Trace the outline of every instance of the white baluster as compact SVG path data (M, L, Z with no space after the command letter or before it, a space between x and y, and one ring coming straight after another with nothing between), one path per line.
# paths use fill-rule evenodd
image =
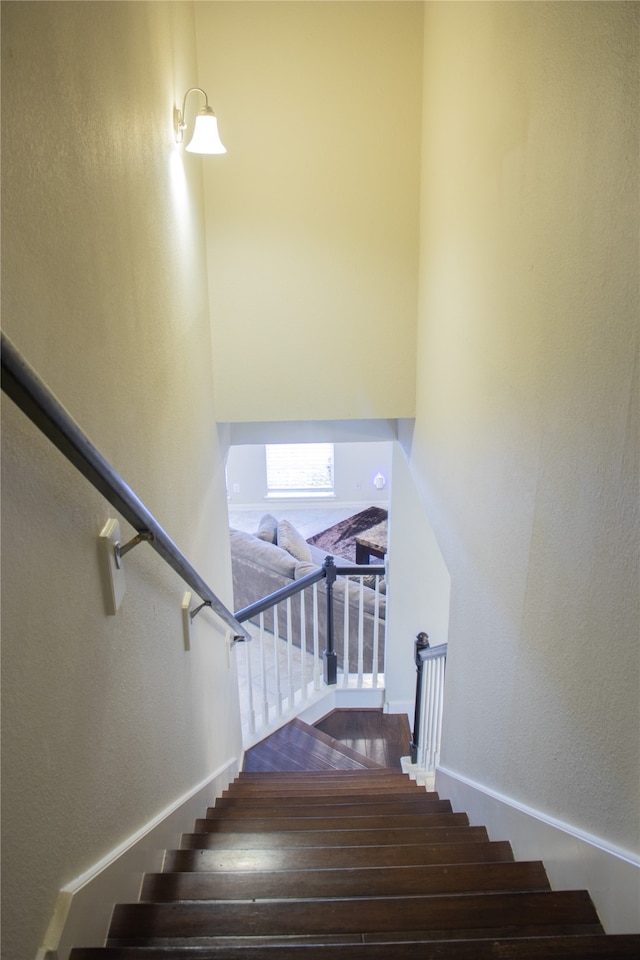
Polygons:
M360 689L363 684L364 660L364 577L359 577L359 597L358 620L358 633L357 684Z
M295 699L293 663L293 640L292 617L292 610L291 597L286 600L287 622L287 670L288 692L288 707L289 711L293 710Z
M378 667L379 645L379 584L380 578L376 576L375 581L374 606L373 637L372 670L372 687L375 689L378 685Z
M349 680L350 665L349 658L349 641L350 619L350 606L349 599L350 581L348 577L344 577L344 605L343 628L343 675L342 682L344 687L348 686Z
M437 717L437 729L436 746L434 758L434 771L439 763L441 746L442 732L443 705L444 699L444 687L446 660L443 656L437 660L438 668L438 694Z
M321 689L322 667L319 646L319 626L318 603L318 586L316 582L313 585L313 638L314 660L313 670L314 690L318 691Z
M275 670L274 674L275 688L276 706L277 716L281 718L283 711L283 699L281 687L280 656L280 638L279 634L278 605L273 606L273 640L274 646Z
M306 643L306 618L305 614L306 602L306 589L300 593L300 623L301 653L300 657L301 665L301 693L302 703L306 702L308 695L308 685L306 677L306 660L307 656Z
M267 681L266 656L265 637L264 613L261 613L259 620L259 638L262 676L262 726L267 727L269 720L269 707Z
M437 680L437 672L436 665L437 661L432 660L429 662L430 668L429 673L430 679L429 688L429 712L428 716L429 734L428 769L430 771L434 770L436 723Z
M243 643L242 646L244 647L246 667L246 678L248 702L248 727L251 734L255 733L256 727L256 723L254 705L253 688L252 665L251 661L252 657L252 643Z
M421 678L421 713L419 719L419 751L418 764L421 769L427 769L427 761L426 757L427 751L427 709L428 687L428 661L423 666Z

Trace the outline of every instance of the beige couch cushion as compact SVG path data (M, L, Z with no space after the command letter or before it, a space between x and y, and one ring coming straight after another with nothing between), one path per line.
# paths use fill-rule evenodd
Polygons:
M277 536L278 522L276 518L270 514L264 514L260 520L256 536L263 541L275 544L277 543Z
M289 521L282 519L278 525L278 546L286 550L299 561L307 562L311 562L311 553L308 545L303 537Z
M266 542L249 533L231 529L231 547L234 554L253 564L264 567L282 576L294 580L297 560L287 551L274 544Z

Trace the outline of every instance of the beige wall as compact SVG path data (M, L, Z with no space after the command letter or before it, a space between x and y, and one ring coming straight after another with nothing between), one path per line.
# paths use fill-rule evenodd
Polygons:
M393 479L390 515L387 625L387 654L385 664L385 696L392 712L407 712L413 728L416 687L415 640L420 631L428 634L431 646L447 643L451 580L432 527L427 517L415 482L400 443L393 444ZM400 433L403 440L408 426L403 423Z
M428 4L425 27L421 282L417 414L410 463L450 571L452 590L444 766L481 784L637 855L639 846L638 452L638 4L592 3Z
M223 599L230 599L223 464L214 416L200 158L183 154L171 137L172 110L196 75L193 7L182 3L11 3L2 3L3 235L2 313L4 329L100 449L135 490ZM32 958L44 936L59 888L79 875L240 750L235 686L227 669L223 634L207 612L197 618L191 654L184 652L180 613L184 585L148 547L142 545L126 558L127 594L117 617L105 616L97 562L97 533L113 509L86 484L11 403L3 398L2 680L3 684L3 957Z
M413 415L414 399L422 30L422 3L196 3L200 78L219 117L220 132L229 152L206 167L207 233L216 373L216 410L223 421L383 418Z

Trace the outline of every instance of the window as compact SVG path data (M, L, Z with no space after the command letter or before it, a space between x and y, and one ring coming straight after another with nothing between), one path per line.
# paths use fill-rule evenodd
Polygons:
M313 497L332 496L334 492L334 447L332 443L318 443L314 444L267 444L266 449L267 495L271 497Z

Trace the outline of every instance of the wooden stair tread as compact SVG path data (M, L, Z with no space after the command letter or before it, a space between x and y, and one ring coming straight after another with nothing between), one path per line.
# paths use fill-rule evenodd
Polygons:
M384 934L402 931L402 936L418 930L426 940L430 930L455 932L458 937L462 931L487 928L504 929L518 925L532 925L542 928L562 925L599 927L599 920L587 891L548 891L542 892L470 894L451 896L374 897L365 899L288 899L284 901L178 901L168 907L154 903L119 904L114 908L109 939L128 938L169 937L236 936L241 929L243 936L321 935L326 932Z
M510 844L505 841L477 841L473 842L430 844L408 843L401 845L305 847L232 849L196 850L188 849L167 851L163 867L166 872L229 870L272 870L318 868L394 866L505 862L514 861Z
M349 816L335 816L294 817L288 816L273 819L257 817L248 820L236 819L196 819L195 832L211 833L240 832L295 831L336 829L386 829L390 822L389 815ZM422 813L400 814L393 817L394 826L410 828L445 826L466 826L468 822L467 814L461 813L443 812L445 813Z
M440 800L438 792L429 792L419 788L414 791L400 791L395 788L379 789L375 792L364 792L353 790L339 790L335 791L325 788L301 796L294 794L283 793L276 795L263 792L241 794L225 791L221 797L216 798L214 805L216 809L231 809L237 807L244 807L254 809L271 806L300 806L312 803L321 803L342 804L379 802L383 800L387 802L400 802L417 798L425 800Z
M424 792L423 788L407 778L403 780L379 777L374 780L347 780L333 781L324 779L315 781L300 780L290 781L274 781L270 785L260 781L249 781L235 782L221 794L221 798L235 798L242 799L280 797L312 796L329 794L338 796L382 794L389 792L412 795Z
M364 828L347 830L337 828L334 823L327 830L255 831L230 831L214 833L202 833L184 834L181 839L181 849L212 849L216 847L237 848L276 848L335 845L359 845L404 844L480 841L489 840L486 827L453 826L410 827Z
M242 770L237 775L235 783L275 782L301 780L312 783L316 780L332 780L336 782L347 781L373 781L385 779L392 779L399 780L406 779L406 775L402 770L393 768L378 766L374 767L330 770L326 769L319 770L311 769L304 770L300 769L263 772Z
M514 862L427 866L421 865L409 866L287 869L279 871L238 870L208 873L167 873L146 875L140 900L146 901L299 898L337 898L352 897L434 895L458 893L548 890L549 884L542 864L538 862Z
M315 818L333 818L382 816L395 818L401 815L415 814L448 813L452 812L450 801L415 796L406 799L384 800L370 799L364 802L344 801L340 803L324 802L309 802L297 805L289 804L265 806L234 804L227 806L218 806L207 808L206 819L224 819L229 821L250 819Z
M640 949L640 938L635 935L585 935L557 937L551 936L532 939L505 939L497 942L492 939L459 941L451 940L431 942L382 943L372 944L362 943L314 945L284 944L277 947L260 945L235 947L231 944L224 946L192 947L187 954L178 947L145 947L143 954L138 948L116 947L76 949L72 951L70 960L185 960L188 956L196 960L223 960L242 955L250 960L277 960L281 956L291 960L407 960L546 960L625 960L637 957Z

